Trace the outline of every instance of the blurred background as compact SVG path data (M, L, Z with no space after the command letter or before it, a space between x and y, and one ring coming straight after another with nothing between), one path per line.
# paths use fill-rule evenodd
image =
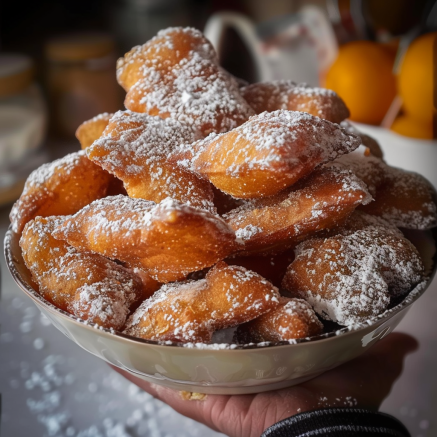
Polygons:
M203 30L216 48L222 65L236 76L250 82L287 79L333 89L343 98L351 112L351 121L380 142L388 163L422 173L437 187L437 128L434 104L434 62L437 25L437 2L433 0L267 0L45 0L24 3L4 0L0 5L0 234L6 232L11 204L18 198L29 173L43 163L80 149L74 134L80 123L98 114L123 109L124 92L115 79L115 60L136 45L144 43L161 29L171 26L192 26ZM4 396L0 432L2 436L52 436L109 437L218 435L183 418L123 381L101 362L69 342L36 313L36 309L20 295L10 277L2 277L0 349L0 392ZM406 375L384 408L403 420L417 437L437 435L437 425L431 417L437 403L437 385L429 383L432 370L437 364L435 353L437 342L430 312L435 309L436 286L416 305L414 315L404 321L404 329L420 337L426 349L408 365ZM413 320L423 320L421 327Z
M18 2L4 1L1 6L0 25L0 204L9 203L18 197L27 174L42 163L75 148L74 133L80 123L102 112L112 112L123 108L123 93L115 78L115 60L136 45L144 43L161 29L171 26L193 26L204 30L218 51L222 65L235 75L250 82L278 79L290 79L333 89L344 99L351 112L351 121L384 127L404 136L429 140L433 139L433 74L432 53L437 21L437 5L433 0L356 0L322 0L314 1L288 0L82 0L68 1L44 0L23 5Z

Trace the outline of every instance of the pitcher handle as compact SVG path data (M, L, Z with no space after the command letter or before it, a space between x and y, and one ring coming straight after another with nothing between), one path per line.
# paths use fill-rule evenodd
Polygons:
M223 43L223 37L225 30L229 27L233 28L238 34L246 46L249 53L253 59L256 70L256 76L258 81L269 77L269 70L265 62L261 53L261 45L255 31L255 27L250 19L241 14L230 12L222 12L213 15L209 18L205 26L204 33L219 54Z

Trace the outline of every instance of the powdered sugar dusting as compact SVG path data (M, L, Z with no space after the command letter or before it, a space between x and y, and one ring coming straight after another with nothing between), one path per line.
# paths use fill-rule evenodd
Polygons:
M117 61L117 78L120 84L125 87L132 83L132 79L130 76L134 77L133 81L139 80L147 74L147 68L152 67L159 71L164 70L173 69L178 62L190 52L194 52L203 58L218 64L218 57L212 45L198 29L187 27L183 28L179 27L169 27L158 32L158 34L142 46L134 46L131 51ZM137 71L131 72L133 65L135 65Z
M348 134L337 125L302 112L281 110L269 113L265 112L251 118L245 123L233 131L232 143L229 145L229 133L217 135L212 134L205 139L184 147L184 152L193 157L191 161L182 161L183 165L191 166L195 170L201 170L204 165L201 160L202 152L209 148L210 162L226 148L227 166L226 172L231 176L237 177L248 169L266 170L274 168L280 169L285 168L289 170L300 166L302 162L313 162L314 167L323 162L332 160L343 154L351 151L358 147L360 143L359 138Z
M137 112L146 112L150 114L173 118L193 126L204 136L211 132L225 132L246 121L253 111L241 95L237 81L219 66L217 56L210 42L197 30L189 28L168 28L144 45L136 47L117 63L117 78L128 92L125 102L126 107Z
M366 154L364 146L354 152L342 156L326 166L348 169L352 171L367 184L369 191L376 200L363 209L370 214L379 215L396 226L412 229L428 229L437 225L437 207L435 201L434 189L426 179L415 173L388 166L379 158Z
M276 81L256 83L245 86L241 90L243 96L249 103L256 113L260 113L264 111L270 112L275 110L284 109L307 112L315 116L338 123L350 115L344 103L334 91L327 89L310 86L304 83L297 84L290 80L276 80Z
M235 248L235 233L221 218L206 211L186 205L169 198L164 200L159 204L141 199L135 199L120 195L106 198L92 203L70 218L55 231L54 236L67 241L80 250L93 251L113 259L129 263L130 267L141 267L156 280L165 283L180 279L191 273L213 265L220 260L230 255Z
M80 151L43 165L31 173L27 180L22 194L11 210L10 217L14 232L20 233L26 223L37 216L66 215L74 213L90 202L105 195L111 182L112 176L86 158L85 151Z
M416 249L398 230L383 220L363 214L355 213L344 228L339 229L338 234L326 239L314 239L303 242L296 249L296 258L289 268L283 282L283 286L295 294L307 300L321 317L346 325L364 321L381 313L389 306L391 296L399 296L406 293L423 279L424 266Z
M73 231L79 223L79 218L83 219L88 232L93 233L97 231L101 238L109 238L122 232L128 245L132 243L127 241L136 231L144 231L148 229L156 223L167 219L171 221L174 219L172 215L176 213L187 214L201 217L217 226L221 232L231 234L232 232L223 220L219 217L202 210L194 208L170 198L164 199L160 204L142 199L136 199L121 195L103 198L93 202L84 208L74 216L78 220L67 220L62 229L67 235L70 230Z
M137 276L121 266L97 254L81 253L66 243L53 239L52 233L56 227L61 225L66 218L51 217L46 219L40 218L30 222L26 227L20 242L27 267L31 270L33 276L39 285L41 294L46 298L66 310L81 318L108 328L120 329L124 324L130 308L142 295L142 285L140 280Z
M52 177L56 174L59 168L62 167L62 172L67 175L78 166L82 157L86 156L84 151L79 151L67 155L50 163L44 164L30 174L27 180L23 193L24 195L31 188L36 186L43 185Z
M94 142L86 151L89 158L122 180L129 194L133 197L139 197L158 202L164 198L170 196L178 199L185 203L215 212L211 188L193 174L168 162L168 158L180 144L193 142L197 137L191 126L185 125L173 119L163 119L145 114L140 114L129 111L118 111L110 120L110 126L102 137Z
M263 231L264 230L260 227L250 224L241 229L236 230L236 237L244 241L249 240L254 236L259 233Z
M163 117L170 117L179 121L193 126L204 135L214 132L226 132L236 127L253 115L253 111L240 94L238 85L234 78L213 62L204 58L196 52L191 52L189 58L181 60L177 67L170 72L162 72L151 67L144 70L144 76L130 89L125 102L126 107L141 112L145 112Z
M165 285L150 298L141 305L128 321L125 333L153 340L164 340L198 343L207 343L211 340L212 334L215 330L229 328L249 320L277 306L279 295L277 289L260 276L255 273L238 266L228 266L224 263L220 263L207 274L206 279L169 284Z
M275 247L280 243L281 250L318 231L336 226L340 220L345 219L358 205L369 203L372 199L364 183L348 170L322 169L314 172L307 178L296 184L286 191L264 199L252 200L224 215L225 219L236 232L237 237L241 239L246 250L267 250L270 246Z
M323 326L317 317L314 311L308 303L301 299L289 298L281 297L278 307L248 323L239 326L235 334L235 340L240 343L268 341L270 342L287 341L315 336L321 334L323 330Z

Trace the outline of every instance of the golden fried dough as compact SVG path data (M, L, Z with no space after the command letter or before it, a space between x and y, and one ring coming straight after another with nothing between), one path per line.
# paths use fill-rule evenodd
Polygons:
M144 45L136 47L119 60L117 66L117 76L119 82L127 92L125 103L126 108L136 112L145 113L163 118L170 117L194 127L203 137L212 132L225 132L245 122L254 112L240 94L238 84L234 77L219 66L217 56L211 44L199 31L189 28L170 28L158 33L158 35Z
M297 84L290 80L275 80L277 81L254 83L241 88L242 95L257 114L259 114L265 111L270 112L282 109L305 112L318 117L325 119L334 123L339 123L343 120L349 117L350 113L344 102L334 91L322 88L312 87L306 84Z
M367 184L369 191L375 200L358 208L370 214L379 216L396 226L411 229L428 229L437 225L437 208L435 198L435 190L427 180L418 174L389 166L376 157L368 156L360 150L341 157L328 166L350 169Z
M204 137L213 132L217 133L226 132L244 123L254 112L240 94L237 82L224 70L213 62L202 58L194 53L191 58L182 61L178 67L164 74L158 73L152 68L147 68L148 74L134 85L128 92L125 99L126 108L136 112L146 113L164 118L169 117L194 127L198 133Z
M103 113L96 116L91 119L84 122L78 127L75 134L81 145L82 150L88 147L96 140L101 136L113 114L107 113Z
M305 301L301 299L281 297L279 305L274 309L249 322L243 324L238 327L234 337L239 343L262 342L266 341L273 342L286 341L315 336L321 334L323 330L323 326L317 317L310 305Z
M118 111L111 119L102 136L86 150L88 158L123 181L126 190L130 197L147 199L158 203L168 197L193 206L215 212L212 189L209 182L204 180L185 168L168 161L168 156L182 143L195 141L196 136L191 127L170 119L165 120L145 114L133 113L129 111Z
M365 184L350 171L333 169L318 169L302 180L288 189L278 194L267 198L254 200L222 216L234 231L242 243L241 252L246 254L257 253L266 254L280 252L295 245L299 242L321 230L332 228L343 221L361 204L370 202L372 198L368 192Z
M370 214L380 216L396 226L411 229L429 229L437 225L437 209L435 201L435 192L431 184L424 178L420 175L415 173L393 168L387 166L384 181L377 189L374 202L360 208L364 211Z
M117 79L119 83L127 92L139 81L144 78L147 73L147 69L152 68L157 72L165 73L163 72L171 71L179 66L181 62L191 57L194 53L201 58L208 60L218 64L218 59L215 51L212 45L199 30L192 28L173 27L162 30L153 38L141 46L136 46L117 61Z
M210 270L204 279L196 281L190 281L165 285L149 299L144 302L129 319L124 332L134 336L151 340L190 342L209 342L215 330L231 327L250 320L275 308L279 301L279 294L277 288L257 274L238 266L228 266L225 262L220 262Z
M96 252L113 259L119 260L144 269L154 278L160 282L169 282L184 278L188 273L200 270L213 264L231 254L235 248L235 233L221 218L206 211L197 209L170 199L165 200L159 204L141 199L135 199L124 196L113 196L92 203L64 222L54 233L55 237L66 241L78 249Z
M147 290L149 294L143 299L143 300L151 296L152 293L156 291L160 288L162 284L157 281L150 276L144 269L134 266L130 266L129 263L124 263L123 266L137 276L141 281L143 285L143 289Z
M307 300L322 318L344 325L361 323L384 312L388 307L391 297L404 295L423 279L424 267L416 249L402 234L397 228L380 218L355 211L343 228L337 229L337 235L332 235L326 238L314 238L301 243L295 250L296 258L289 267L283 281L282 286L295 296Z
M52 235L55 228L63 223L66 217L38 217L27 224L20 240L24 260L39 288L39 292L44 298L58 307L94 324L96 323L106 328L120 329L124 324L130 311L134 309L145 299L151 296L157 288L157 284L150 279L146 288L137 275L112 261L98 254L81 253L63 241L56 240Z
M26 182L22 195L13 206L10 215L13 232L20 233L23 229L25 224L37 216L66 215L73 214L94 200L104 197L113 178L111 175L87 158L83 150L66 156L51 163L43 165L31 173Z
M360 144L359 138L347 132L336 124L302 112L280 110L251 117L245 124L229 132L219 135L212 135L191 145L184 145L173 157L182 164L209 179L217 188L237 198L258 198L276 194L310 173L319 165L334 159L357 148Z

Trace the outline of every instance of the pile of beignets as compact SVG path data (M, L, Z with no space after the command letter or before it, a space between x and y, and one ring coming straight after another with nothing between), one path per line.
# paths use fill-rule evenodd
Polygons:
M291 340L320 335L332 321L336 326L363 323L379 315L424 280L424 267L418 251L398 228L425 230L437 225L437 210L432 186L421 176L386 165L377 141L361 133L346 121L350 111L335 92L286 80L246 85L221 68L211 43L198 31L191 28L168 28L142 46L135 47L117 62L117 79L126 92L125 111L98 116L82 124L76 132L83 150L38 168L29 176L22 194L10 214L13 231L20 234L23 257L43 297L52 304L92 324L149 340L209 343L217 330L235 327L234 341L238 343Z

